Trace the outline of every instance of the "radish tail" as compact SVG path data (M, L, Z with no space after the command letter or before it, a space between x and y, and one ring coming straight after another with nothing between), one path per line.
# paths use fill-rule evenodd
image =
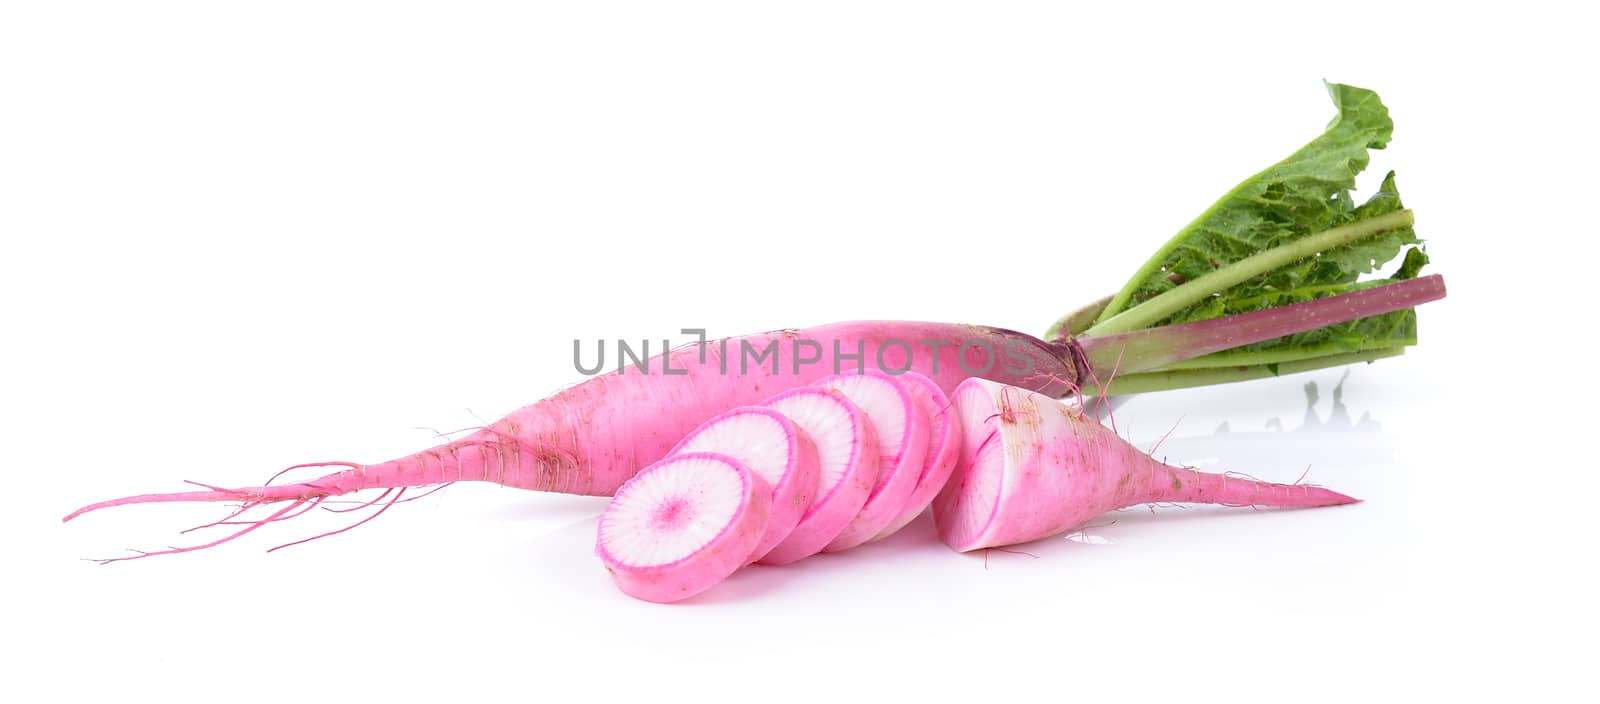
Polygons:
M308 501L340 494L317 482L307 482L273 487L265 486L234 489L216 489L182 492L138 495L95 503L82 507L63 517L62 521L66 522L92 511L119 506L148 503L183 502L215 502L240 501L252 505L290 500L295 501ZM221 521L217 525L227 524Z
M1358 499L1324 488L1303 484L1282 484L1259 481L1236 473L1218 474L1162 465L1166 477L1155 480L1147 498L1148 502L1172 502L1218 504L1228 506L1282 507L1286 508L1319 507L1359 503Z
M515 438L491 430L403 458L373 465L365 465L349 462L326 462L295 465L277 473L262 486L226 488L189 481L205 490L140 495L93 503L78 509L63 518L64 523L91 511L119 506L149 503L238 501L250 505L290 501L307 501L349 494L366 489L431 486L460 481L485 481L536 489L551 489L547 485L559 479L559 475L539 471L552 452L536 453ZM291 470L314 467L341 467L345 469L307 481L273 486L272 482Z

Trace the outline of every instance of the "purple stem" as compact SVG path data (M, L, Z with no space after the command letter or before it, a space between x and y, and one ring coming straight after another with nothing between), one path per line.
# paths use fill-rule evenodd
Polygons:
M1099 374L1107 374L1115 367L1120 374L1153 370L1183 360L1349 321L1405 309L1446 297L1446 287L1440 274L1419 278L1249 313L1238 314L1209 320L1075 339L1089 367Z

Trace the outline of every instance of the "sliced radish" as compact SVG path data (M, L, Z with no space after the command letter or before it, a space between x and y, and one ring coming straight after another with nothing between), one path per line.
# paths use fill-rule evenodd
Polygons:
M653 602L670 602L688 598L717 584L746 563L764 534L768 520L771 491L763 479L734 458L710 453L691 453L671 456L645 468L619 488L599 520L596 551L620 589L631 596Z
M928 449L917 484L897 517L875 536L874 540L889 536L908 524L928 508L950 477L957 463L962 445L961 428L955 420L951 401L941 388L929 378L916 372L908 372L895 377L910 394L916 403L928 416L931 422Z
M930 420L903 385L892 376L871 369L862 373L834 375L816 382L814 386L838 390L865 413L879 441L880 467L872 492L858 514L824 549L829 552L840 551L868 542L896 519L917 485L928 449Z
M725 455L741 462L771 487L771 513L764 535L751 556L751 561L761 559L792 532L811 505L818 486L819 465L817 451L811 438L785 415L769 407L740 407L715 417L692 431L668 454L707 452Z
M1006 439L1001 433L993 387L976 384L963 384L955 390L952 420L961 430L963 448L957 470L933 502L935 524L942 540L959 551L970 549L991 526L998 512L1007 461Z
M878 440L865 414L838 391L813 387L791 389L762 404L790 418L814 442L819 462L818 483L812 503L790 535L759 560L764 564L787 564L819 552L847 526L865 504L877 479L879 457Z

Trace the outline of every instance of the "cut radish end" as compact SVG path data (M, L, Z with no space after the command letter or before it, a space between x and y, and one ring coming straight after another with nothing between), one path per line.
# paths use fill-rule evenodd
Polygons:
M762 558L792 532L811 505L818 486L819 461L815 445L808 435L782 413L766 407L740 407L717 416L690 432L670 454L709 452L735 458L771 486L771 513L765 533L751 556L752 561Z
M908 372L894 377L910 394L917 405L931 419L928 449L917 484L896 518L875 536L874 540L884 538L903 528L928 508L949 479L956 465L962 445L960 426L955 420L951 401L941 388L929 378L916 372Z
M771 490L762 479L736 459L711 453L678 454L646 467L620 488L600 518L596 551L621 591L640 599L663 603L681 600L707 590L747 563L767 527Z
M969 378L954 390L955 418L961 427L963 447L953 476L934 502L934 519L942 540L958 551L1019 544L1059 534L1112 510L1151 502L1191 502L1236 506L1302 508L1348 504L1356 499L1319 487L1258 481L1230 474L1213 474L1159 462L1092 418L1048 396L980 378Z
M903 384L893 376L877 371L867 371L857 374L834 375L815 382L817 387L838 390L864 412L879 441L879 473L868 499L856 516L824 549L829 552L845 550L867 542L883 530L898 517L917 485L928 449L930 422L928 414L917 405Z
M818 458L818 482L813 501L792 532L759 561L764 564L787 564L819 552L843 530L864 506L876 482L879 457L878 440L865 414L839 391L810 387L790 390L762 404L791 419L814 443Z
M1005 472L1005 445L992 388L979 385L962 384L953 395L953 419L961 435L961 449L957 469L933 503L935 521L941 540L960 552L976 545L996 516Z

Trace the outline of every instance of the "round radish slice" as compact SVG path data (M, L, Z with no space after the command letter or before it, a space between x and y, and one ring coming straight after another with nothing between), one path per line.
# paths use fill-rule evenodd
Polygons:
M789 390L762 404L789 418L814 442L819 462L818 482L813 501L792 532L759 561L764 564L787 564L819 552L845 528L865 504L877 478L879 457L878 440L865 414L838 391L811 387Z
M620 487L600 518L596 551L622 592L647 601L666 603L687 598L716 585L746 563L766 530L771 490L761 478L734 458L710 453L693 453L671 456L645 468Z
M928 508L950 477L957 463L962 445L961 429L955 418L951 400L934 381L916 372L908 372L895 377L910 394L915 402L928 416L931 422L928 449L916 487L896 518L873 539L886 537L900 530Z
M811 505L818 486L818 457L814 442L795 423L778 411L763 407L740 407L715 417L692 431L669 454L700 452L716 453L736 459L761 478L771 487L771 513L764 535L751 556L751 561L761 559L792 532Z
M834 389L845 395L865 413L879 441L879 473L869 498L855 518L824 549L829 552L840 551L868 542L896 519L917 485L928 449L930 418L914 401L911 395L894 376L870 370L862 373L829 376L815 383L817 387Z

